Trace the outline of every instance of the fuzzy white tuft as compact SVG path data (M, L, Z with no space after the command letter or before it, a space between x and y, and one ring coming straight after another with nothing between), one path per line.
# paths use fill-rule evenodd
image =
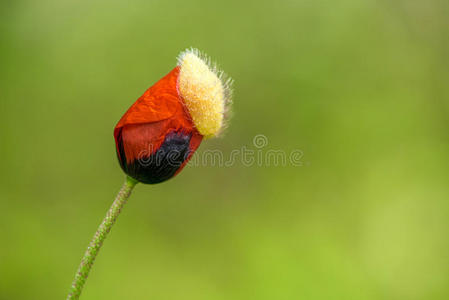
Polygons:
M210 58L196 49L187 49L178 56L178 64L180 67L180 74L178 80L178 88L180 93L184 100L195 126L202 135L206 138L216 136L221 133L225 125L226 118L229 112L232 90L231 91L232 80L217 68L216 64L212 64Z

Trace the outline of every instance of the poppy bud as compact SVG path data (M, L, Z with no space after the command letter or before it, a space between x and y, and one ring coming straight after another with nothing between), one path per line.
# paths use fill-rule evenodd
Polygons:
M114 130L117 155L121 166L125 173L138 181L149 184L159 183L169 179L180 172L199 146L203 138L208 138L218 135L224 127L227 105L230 101L230 91L231 79L225 80L225 75L214 66L210 64L210 60L199 53L196 49L183 51L178 58L178 65L143 94L128 110L119 121Z

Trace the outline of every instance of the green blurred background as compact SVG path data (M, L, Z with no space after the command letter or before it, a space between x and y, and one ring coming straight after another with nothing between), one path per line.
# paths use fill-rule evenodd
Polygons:
M303 166L245 166L238 162L231 167L190 166L174 179L159 185L139 185L106 242L89 278L81 299L258 299L449 299L449 4L448 0L238 1L45 1L1 1L0 8L0 152L2 158L0 178L0 299L64 299L86 246L121 185L124 177L116 159L112 130L121 115L148 87L173 68L179 51L192 46L207 52L235 81L233 118L225 137L204 142L199 150L220 149L226 154L243 146L254 149L253 136L263 133L270 143L263 149L302 150Z

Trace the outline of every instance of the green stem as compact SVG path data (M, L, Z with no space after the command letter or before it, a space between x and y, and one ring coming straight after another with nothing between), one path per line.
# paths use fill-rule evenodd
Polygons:
M72 284L71 289L67 297L67 300L74 300L79 298L88 275L98 253L104 241L116 220L137 182L133 179L127 176L125 182L96 232L87 249L82 259Z

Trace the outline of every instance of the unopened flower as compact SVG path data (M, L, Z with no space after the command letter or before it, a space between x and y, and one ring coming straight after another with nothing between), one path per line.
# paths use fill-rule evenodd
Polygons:
M193 49L182 52L178 58L178 65L143 94L126 112L115 127L114 134L118 158L121 166L125 173L138 181L149 184L162 182L179 173L199 146L203 138L208 138L216 136L223 130L227 113L227 105L230 101L230 86L231 82L216 66L211 64L208 58L200 54L198 50Z

